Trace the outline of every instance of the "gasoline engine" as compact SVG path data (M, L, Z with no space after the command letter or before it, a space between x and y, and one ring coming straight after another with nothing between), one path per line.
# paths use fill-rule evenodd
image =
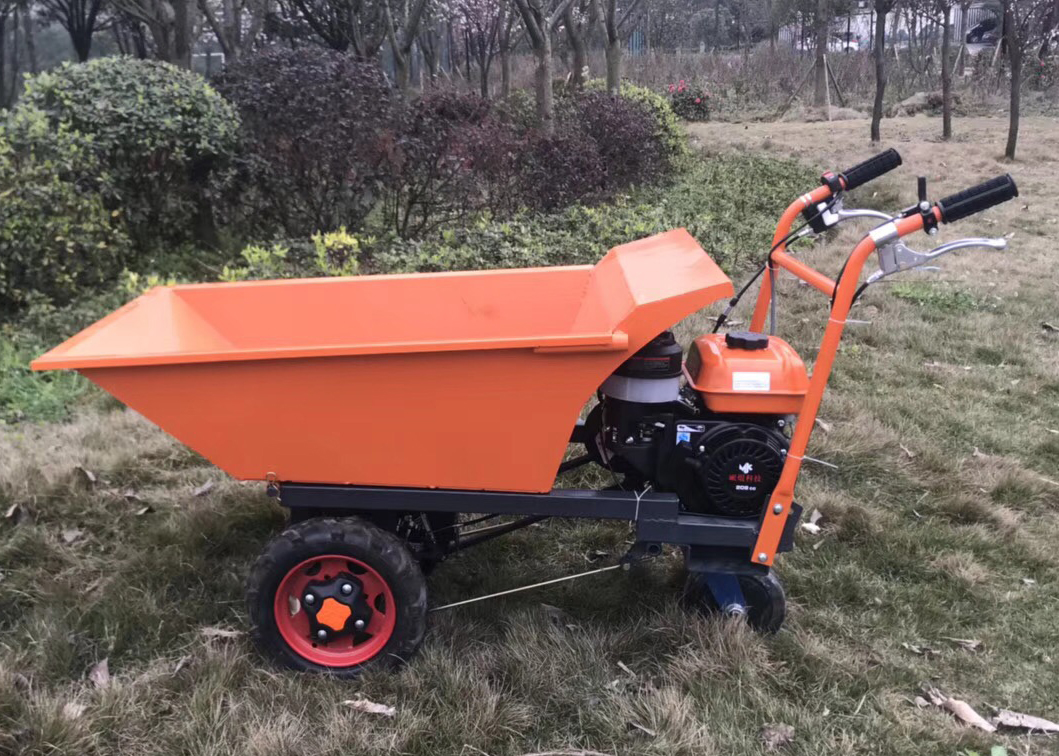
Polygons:
M586 419L587 451L598 464L622 476L621 488L676 493L686 511L741 518L758 518L777 483L789 445L788 430L792 416L798 412L809 384L805 366L792 347L778 337L755 333L708 334L692 344L685 364L683 351L670 331L660 334L620 366L599 388L599 402Z

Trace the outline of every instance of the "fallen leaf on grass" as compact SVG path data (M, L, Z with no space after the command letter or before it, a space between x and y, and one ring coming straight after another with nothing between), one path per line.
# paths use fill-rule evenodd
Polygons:
M941 652L933 648L924 645L922 646L905 642L900 646L914 654L928 657L937 655Z
M136 510L134 514L137 516L143 516L149 513L153 512L153 509L150 505L146 505Z
M823 517L823 516L819 509L814 509L810 514L807 521L802 523L800 527L813 534L817 534L821 532L821 527L819 523Z
M81 465L77 465L74 469L79 472L87 484L92 485L97 482L97 477L94 472Z
M545 603L541 603L540 608L550 621L557 626L564 626L570 622L570 616L562 609Z
M13 503L5 512L4 517L16 525L27 523L32 524L34 518L31 510L27 507L20 503Z
M373 702L367 699L358 698L342 701L342 705L354 710L370 714L394 717L397 712L395 707Z
M636 673L623 662L618 660L617 666L624 672L632 677L637 677Z
M96 688L101 689L108 686L111 679L109 671L109 663L108 658L105 658L93 666L89 673L89 680L93 683Z
M786 724L766 724L762 729L760 733L760 737L765 746L767 751L774 751L787 745L793 741L795 732L794 727Z
M979 450L976 445L973 450L973 457L982 459L990 457L989 455L984 453Z
M916 453L911 450L903 444L899 444L899 446L909 459L912 459L916 457Z
M201 629L200 632L204 637L211 638L216 638L231 639L239 637L243 635L243 631L229 629L218 627L207 627Z
M1024 578L1020 579L1024 585L1028 586L1032 586L1037 584L1037 580L1030 578Z
M199 497L205 496L207 494L214 488L215 484L213 481L208 481L193 490L193 495Z
M1059 724L1042 718L1008 710L1000 709L992 721L999 727L1027 730L1031 732L1059 733Z
M968 704L964 701L949 697L933 686L925 686L923 690L924 694L931 704L948 711L965 724L989 732L996 732L996 727L980 715Z
M1059 327L1051 323L1047 322L1042 322L1041 326L1044 330L1054 332L1059 332Z
M629 729L634 729L652 738L657 737L657 732L649 728L634 721L630 721L628 724Z
M129 489L124 492L123 496L128 502L133 503L139 503L144 501L135 490Z
M965 639L949 637L945 637L944 640L947 640L957 645L963 649L970 652L977 652L980 648L982 644L982 640L972 639Z
M173 670L173 675L177 674L191 662L192 658L190 655L185 655L179 659Z
M585 556L586 561L591 563L596 562L607 557L608 553L604 551L600 550L594 550L589 552Z
M76 702L68 702L63 706L62 713L63 717L70 720L78 719L83 714L86 709L84 704Z
M819 418L815 418L815 424L825 433L830 433L832 429L831 424Z
M77 528L69 528L62 531L61 536L63 541L68 544L72 543L80 538L85 532Z

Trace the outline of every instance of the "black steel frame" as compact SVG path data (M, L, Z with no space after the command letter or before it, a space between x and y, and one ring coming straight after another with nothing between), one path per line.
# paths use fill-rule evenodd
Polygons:
M521 527L548 517L626 520L635 523L637 541L642 544L671 544L689 548L689 556L697 554L696 561L710 562L709 554L715 552L727 562L736 554L742 554L742 560L750 562L760 525L758 520L742 520L682 511L677 496L671 493L639 492L612 490L558 489L543 494L435 489L375 487L285 483L273 489L282 504L293 510L311 509L332 512L471 512L522 516L526 520L511 524ZM793 546L793 533L801 514L801 507L794 504L778 552L789 551Z

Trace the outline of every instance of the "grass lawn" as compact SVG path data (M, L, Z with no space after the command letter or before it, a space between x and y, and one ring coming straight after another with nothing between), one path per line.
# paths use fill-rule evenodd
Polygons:
M244 636L243 582L253 558L284 521L259 486L235 483L129 411L95 404L71 422L0 427L0 503L11 510L0 526L0 754L519 754L586 749L611 754L754 754L767 752L761 730L777 723L795 728L789 754L988 754L998 744L1010 754L1059 753L1059 737L988 734L963 726L948 713L911 702L927 682L989 714L995 706L1059 720L1059 331L1059 279L1053 235L1059 230L1059 123L1025 117L1019 161L1002 163L1003 118L958 119L954 142L939 142L940 120L921 117L883 122L887 144L901 150L906 167L863 189L851 201L894 210L913 201L917 172L929 176L934 199L1007 170L1016 177L1021 198L943 230L938 239L1013 233L1010 251L944 258L941 273L910 273L868 290L854 312L823 408L809 454L838 466L806 465L799 486L799 502L822 513L820 534L798 533L798 549L777 564L790 601L787 625L776 637L759 637L733 621L692 617L679 607L680 560L672 553L628 574L614 572L435 615L421 653L402 671L349 683L280 671L259 658ZM439 603L600 566L625 552L630 532L625 525L551 521L453 558L429 578L433 601ZM789 155L822 169L847 167L872 153L864 120L831 124L708 124L692 127L692 136L706 152ZM826 317L825 302L815 291L780 278L780 331L810 362ZM859 236L849 227L803 254L811 264L834 273ZM358 696L397 707L394 719L357 712L342 703ZM708 312L677 329L684 340L707 329ZM935 242L922 235L911 240L922 249ZM746 321L750 302L734 317ZM109 680L97 670L108 659Z

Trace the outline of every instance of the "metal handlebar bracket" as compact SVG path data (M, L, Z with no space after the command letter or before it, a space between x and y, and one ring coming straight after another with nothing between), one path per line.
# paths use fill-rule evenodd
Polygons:
M1007 248L1007 241L1002 238L967 238L943 244L928 252L919 252L908 247L902 240L898 239L880 246L878 252L880 269L868 277L867 283L870 284L896 273L919 267L943 255L963 249L981 247L1001 251Z
M844 209L843 200L841 196L833 200L821 202L806 209L803 214L810 219L808 224L793 237L800 238L807 235L822 233L845 221L866 218L887 221L894 219L889 214L879 211L867 209Z

